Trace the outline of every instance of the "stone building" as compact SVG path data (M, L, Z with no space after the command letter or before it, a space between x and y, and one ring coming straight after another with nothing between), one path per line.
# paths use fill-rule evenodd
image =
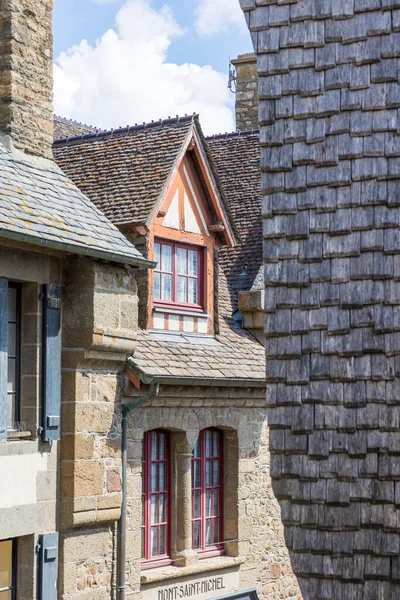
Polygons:
M298 599L299 595L282 532L279 508L273 496L269 472L268 427L266 418L264 347L242 324L262 340L262 296L259 271L262 267L261 212L258 133L232 134L205 139L196 115L111 131L67 136L64 119L57 130L63 137L54 143L55 159L62 169L125 234L146 257L157 262L156 270L143 272L139 278L139 328L137 340L126 362L124 393L114 396L122 408L121 430L117 428L113 445L103 446L105 420L100 412L93 427L87 420L61 424L67 437L74 432L83 442L73 457L77 470L87 465L94 449L107 463L122 456L121 472L117 462L110 464L108 486L116 498L123 494L122 513L110 511L108 523L97 524L92 499L103 491L95 476L86 472L78 489L66 483L64 492L73 511L71 520L62 517L65 539L72 544L62 556L60 597L103 600L118 597L161 600L184 598L253 597ZM80 392L84 397L91 385L86 378ZM101 576L107 572L113 586L112 591Z
M235 67L236 75L235 83L236 89L236 127L238 131L258 130L259 125L258 112L259 105L258 98L258 76L256 55L251 53L241 55L236 59L230 62Z
M305 599L391 599L400 597L399 392L399 256L400 154L398 115L400 104L399 74L400 4L399 0L294 0L290 2L241 0L256 49L259 79L265 275L267 310L266 332L268 420L270 425L271 473L274 491L280 504L291 561Z
M108 444L112 436L114 421L107 419L114 402L108 391L114 388L124 366L127 352L134 348L137 326L137 293L134 270L152 266L63 173L52 160L53 117L52 102L51 2L47 0L0 1L0 51L2 58L0 75L0 600L56 600L60 517L60 498L65 495L60 485L60 450L66 462L63 468L63 485L76 490L99 473L99 495L94 501L97 522L107 521L116 504L114 495L107 490L113 458L75 467L73 460L74 452L89 449L89 443L72 434L60 448L60 422L82 424L85 419L92 425L100 413L104 418L104 445ZM88 396L80 396L81 380L91 380ZM64 550L72 553L73 541L63 540ZM60 416L61 396L68 409Z

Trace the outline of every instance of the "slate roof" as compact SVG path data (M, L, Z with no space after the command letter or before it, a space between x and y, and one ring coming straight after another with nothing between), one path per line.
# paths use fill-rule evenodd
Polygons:
M12 239L61 250L134 265L150 265L123 235L66 176L56 164L46 160L26 157L22 152L8 150L0 141L0 237Z
M55 159L64 172L74 181L83 192L88 194L93 202L117 225L146 222L153 208L160 196L177 157L193 124L193 115L176 119L172 119L80 137L55 141L54 150Z
M102 130L99 128L84 124L73 120L61 117L54 115L54 138L57 139L76 136L80 136L91 133L95 133Z
M263 265L261 201L261 187L259 133L255 131L251 131L214 136L206 139L211 152L218 175L225 192L226 197L242 243L232 248L223 248L220 252L220 263L226 275L232 296L233 311L237 309L237 295L238 291L253 289L259 285L260 279L259 275Z
M221 273L218 292L220 314L218 319L219 331L214 340L208 336L196 336L192 338L182 333L179 343L173 340L179 339L179 335L157 333L140 330L138 336L138 344L133 356L128 358L129 366L144 375L144 379L153 377L161 379L163 383L173 382L177 379L182 380L186 378L194 379L196 385L218 385L265 386L265 352L263 346L248 332L235 326L232 319L229 295L225 275Z

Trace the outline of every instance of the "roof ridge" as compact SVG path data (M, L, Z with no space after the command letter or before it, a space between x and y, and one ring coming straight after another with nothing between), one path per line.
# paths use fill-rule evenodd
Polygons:
M87 124L73 119L71 119L57 115L58 114L53 114L53 118L61 121L67 124L72 124L76 125L97 131L103 131L102 129L96 126Z
M143 122L142 124L136 124L132 126L127 126L109 130L98 130L92 133L88 133L70 137L55 139L53 143L58 145L69 142L80 141L88 141L96 139L123 133L130 133L130 132L148 129L155 127L173 124L173 123L186 122L192 120L198 115L194 112L193 114L180 117L179 115L173 118L169 117L166 119L160 119L157 121L152 121L147 123Z
M206 140L219 139L223 138L238 137L242 137L248 135L252 135L259 134L261 130L257 129L253 129L242 131L229 132L216 134L210 136L206 136Z

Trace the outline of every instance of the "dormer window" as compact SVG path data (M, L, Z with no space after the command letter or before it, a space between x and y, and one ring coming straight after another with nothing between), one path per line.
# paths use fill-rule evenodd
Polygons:
M156 305L168 305L172 304L193 310L202 310L203 297L202 288L203 283L202 270L202 248L185 244L156 240L154 248L154 258L157 264L154 274L154 301Z

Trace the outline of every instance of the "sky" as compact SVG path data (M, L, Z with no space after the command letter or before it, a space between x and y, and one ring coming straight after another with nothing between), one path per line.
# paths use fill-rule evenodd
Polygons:
M106 129L180 115L198 113L205 133L210 134L234 130L234 96L228 88L229 57L234 58L240 54L252 51L251 41L238 0L54 0L54 75L55 81L54 100L55 114Z

